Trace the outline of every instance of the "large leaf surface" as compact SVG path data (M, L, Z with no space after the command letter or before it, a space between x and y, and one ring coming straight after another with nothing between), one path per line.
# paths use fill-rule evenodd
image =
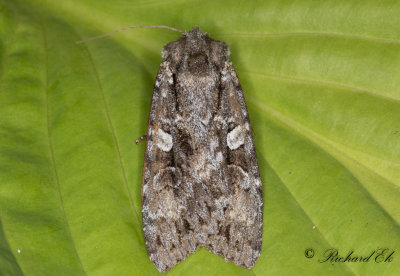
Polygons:
M177 275L393 275L400 270L400 206L400 16L400 3L396 1L203 1L100 1L1 0L0 9L0 275L154 275L159 273L147 257L141 225L141 168L143 163L144 143L136 147L133 141L145 133L153 83L161 59L160 52L163 45L178 38L179 34L163 30L133 30L81 45L74 45L75 41L130 25L163 24L186 30L198 25L212 37L228 43L232 53L231 57L244 89L254 133L264 192L264 222L262 255L252 270L240 268L202 249L167 273ZM376 263L374 255L368 262L318 263L325 249L337 248L343 257L353 250L353 256L367 256L379 248L388 248L386 256L395 249L391 262ZM309 260L303 255L306 248L313 248L316 255Z

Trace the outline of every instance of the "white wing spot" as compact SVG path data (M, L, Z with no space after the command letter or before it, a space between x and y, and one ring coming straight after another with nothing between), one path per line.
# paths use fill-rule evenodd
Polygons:
M216 156L216 159L218 163L221 163L223 160L223 156L221 152L218 152Z
M227 143L228 147L232 150L234 150L238 148L243 144L244 144L244 133L242 130L241 126L239 125L230 132L228 133L227 138Z
M157 133L157 146L162 150L166 152L169 152L172 148L173 144L171 135L165 132L161 129L159 129Z
M210 141L209 145L211 152L214 152L215 150L215 148L217 148L219 144L218 145L218 140L216 138L212 138Z

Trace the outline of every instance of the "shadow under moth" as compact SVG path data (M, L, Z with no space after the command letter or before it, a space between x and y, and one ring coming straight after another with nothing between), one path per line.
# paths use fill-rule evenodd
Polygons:
M144 236L149 257L159 271L166 272L193 252L199 247L203 247L229 261L246 268L252 268L260 255L262 240L263 209L262 190L259 172L246 105L240 83L229 59L229 47L223 42L214 40L196 28L186 32L167 26L152 25L128 27L75 43L82 43L128 29L137 28L163 28L180 32L184 35L179 39L164 46L162 53L162 61L155 83L148 123L147 134L140 138L147 138L143 171L142 196L142 215Z
M252 268L260 254L262 241L263 204L261 183L248 114L241 86L229 58L229 47L223 42L214 40L195 27L179 39L164 46L162 53L162 61L155 83L148 123L142 190L142 208L143 228L146 245L150 259L160 271L165 272L187 257L199 247L203 247L229 261L246 268Z

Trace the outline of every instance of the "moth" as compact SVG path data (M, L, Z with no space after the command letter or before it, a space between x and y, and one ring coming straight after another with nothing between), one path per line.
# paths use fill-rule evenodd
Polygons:
M142 189L142 213L144 237L149 257L159 271L166 272L198 248L203 247L229 261L246 268L252 268L260 255L262 240L263 211L262 189L257 161L247 109L239 80L229 59L230 52L228 47L224 42L213 40L198 28L194 28L179 39L164 46L162 52L162 60L155 83L148 122Z

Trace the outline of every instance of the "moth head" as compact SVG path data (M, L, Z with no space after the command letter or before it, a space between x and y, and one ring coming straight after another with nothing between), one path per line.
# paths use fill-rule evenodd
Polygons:
M196 27L190 31L185 34L185 52L186 56L187 67L190 73L195 74L202 74L202 72L206 72L209 66L209 48L208 43L210 39L207 35L201 32L200 28Z

